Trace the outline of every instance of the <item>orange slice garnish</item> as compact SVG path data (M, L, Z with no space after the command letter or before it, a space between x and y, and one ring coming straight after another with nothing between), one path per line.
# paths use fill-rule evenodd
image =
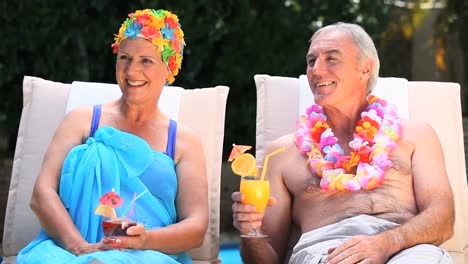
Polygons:
M256 160L254 156L249 153L245 153L240 155L232 162L231 167L233 172L238 175L242 177L247 176L255 176L257 175L256 166Z

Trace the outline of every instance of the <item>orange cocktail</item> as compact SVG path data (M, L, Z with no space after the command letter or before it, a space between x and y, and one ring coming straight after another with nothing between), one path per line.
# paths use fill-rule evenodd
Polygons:
M235 174L241 176L240 191L243 195L242 204L249 204L255 206L255 210L260 213L264 212L269 200L270 194L270 185L268 180L265 180L266 170L268 165L268 161L271 156L285 150L285 146L272 152L265 156L263 166L257 166L256 158L251 154L243 152L250 149L250 146L240 145L233 145L233 149L229 158L229 161L233 161L231 167ZM251 230L245 234L241 234L241 237L250 238L268 237L258 229L251 226ZM264 166L265 170L261 170Z
M240 185L240 191L244 197L242 203L246 204L250 204L255 206L257 212L264 212L267 205L270 194L270 186L268 180L260 180L259 177L249 176L245 176L247 177L242 177Z

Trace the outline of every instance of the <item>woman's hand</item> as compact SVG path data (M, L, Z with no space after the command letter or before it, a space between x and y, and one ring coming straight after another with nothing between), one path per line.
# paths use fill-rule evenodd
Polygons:
M95 252L100 251L109 250L110 248L101 242L100 242L93 244L85 242L77 247L68 249L71 253L77 256L81 255Z
M147 232L142 224L138 224L135 226L133 226L127 229L127 235L129 236L107 237L103 238L102 241L103 245L111 249L145 249L145 246L148 236Z

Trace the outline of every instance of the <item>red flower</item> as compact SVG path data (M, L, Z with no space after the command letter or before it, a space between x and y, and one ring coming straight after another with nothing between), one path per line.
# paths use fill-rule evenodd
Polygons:
M168 64L171 71L171 72L175 72L173 71L177 70L178 64L177 65L176 60L174 56L170 56L172 57L169 57L169 61Z
M311 137L314 141L316 143L320 142L321 138L321 134L328 128L329 128L328 124L326 122L318 121L317 121L311 129L311 133L310 135Z
M379 128L379 124L374 120L370 118L366 116L360 120L359 121L357 127L356 125L356 130L357 134L363 138L369 139L373 139L375 135Z
M119 47L119 45L115 43L111 45L112 49L114 54L118 53Z
M320 127L315 127L311 129L311 137L314 141L315 142L320 142L321 135L327 128L322 126Z
M137 17L138 25L146 26L147 24L151 23L150 14L142 14L138 16Z
M154 27L143 27L141 31L141 32L144 36L150 40L154 39L155 38L161 38L161 34L159 30Z
M369 163L370 159L369 157L370 155L371 149L369 147L365 146L361 147L356 153L359 157L359 162L368 163Z
M169 28L177 28L178 26L178 21L172 17L166 17L165 21L169 26Z
M173 49L174 49L176 53L179 53L181 48L181 44L179 40L180 39L174 38L174 40L170 40L171 45Z

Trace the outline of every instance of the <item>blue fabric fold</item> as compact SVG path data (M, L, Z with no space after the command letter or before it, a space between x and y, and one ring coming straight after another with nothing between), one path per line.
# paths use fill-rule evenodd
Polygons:
M98 206L100 197L113 189L124 200L124 204L116 209L117 214L120 218L124 212L128 212L128 206L135 195L144 193L135 204L131 219L144 224L146 228L159 228L175 223L176 219L175 200L177 189L177 184L173 162L168 156L152 150L145 140L139 137L111 127L100 127L96 132L94 137L89 137L86 143L73 148L65 159L60 180L59 194L73 221L84 238L90 243L96 243L104 237L102 226L103 217L95 214L94 210ZM94 259L107 263L191 263L190 257L185 253L177 255L168 255L154 250L116 250L95 252L77 257L59 246L49 237L45 231L41 230L40 234L29 244L18 253L17 263L86 263ZM158 190L148 190L147 184L140 179L141 174L147 183L156 179L161 182L165 189L165 193L158 197ZM163 170L157 169L162 166L167 167Z

